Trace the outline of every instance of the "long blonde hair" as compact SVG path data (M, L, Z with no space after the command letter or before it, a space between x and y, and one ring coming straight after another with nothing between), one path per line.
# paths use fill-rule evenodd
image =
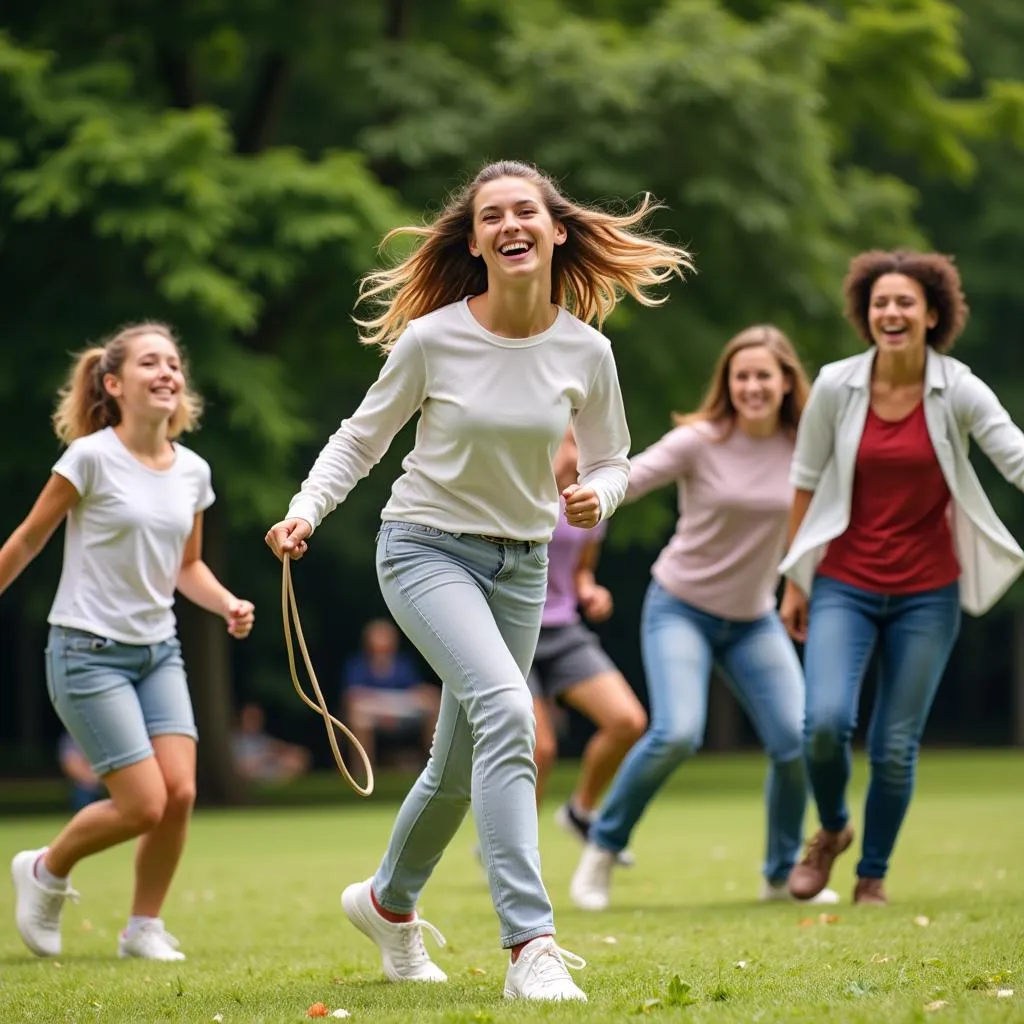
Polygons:
M158 322L145 322L124 327L99 346L90 347L78 355L64 385L58 393L58 405L51 419L58 438L66 444L108 426L115 426L121 422L121 411L116 400L104 387L104 377L108 374L120 375L133 341L146 334L160 334L172 343L178 351L185 384L179 403L168 424L168 437L172 439L197 427L202 407L201 399L189 384L188 369L180 344L169 326Z
M647 193L633 211L618 215L594 208L580 206L563 196L551 178L532 165L515 161L499 161L483 167L469 183L451 195L441 213L428 226L406 226L393 229L383 238L382 247L400 236L420 239L413 252L395 266L367 274L360 282L358 302L368 301L378 309L378 315L354 320L361 329L360 342L390 350L410 321L450 303L487 291L487 271L484 262L470 253L467 242L473 230L474 199L482 185L506 176L534 183L551 217L567 229L567 238L553 253L551 300L587 323L596 319L599 328L625 292L647 307L661 305L668 296L651 296L646 290L694 268L689 252L643 232L643 223L662 206Z
M688 414L673 413L673 422L678 426L702 422L721 427L719 439L727 438L735 428L737 413L730 395L729 378L732 359L741 350L763 346L773 355L790 387L782 402L779 413L781 428L795 435L810 389L808 377L790 340L779 328L769 324L748 326L732 338L724 347L718 359L701 404L696 410Z

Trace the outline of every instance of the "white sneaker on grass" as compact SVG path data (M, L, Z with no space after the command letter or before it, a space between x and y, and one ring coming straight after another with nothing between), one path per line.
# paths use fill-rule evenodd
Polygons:
M422 933L425 929L443 946L447 942L435 927L417 915L413 921L397 923L387 921L373 906L371 895L372 878L349 886L343 891L341 899L343 910L355 927L375 943L380 949L385 976L391 981L446 982L448 977L431 959L424 945Z
M573 1000L587 1002L587 996L575 983L569 974L569 967L580 970L586 966L586 961L572 953L559 948L551 936L545 936L530 941L523 947L517 960L508 967L504 989L504 998L552 1001L562 1001Z
M165 928L162 920L158 918L151 918L123 930L119 935L118 954L121 959L136 958L158 961L182 961L187 958L179 949L179 942Z
M581 909L592 911L602 911L608 908L610 901L610 887L612 870L615 864L615 854L589 843L584 847L579 863L570 883L570 897L575 905Z
M577 811L572 802L568 801L557 808L554 814L554 820L564 831L585 845L588 841L590 827L592 819ZM623 849L614 855L617 866L628 868L634 867L636 863L635 856L628 850Z
M758 899L763 902L772 902L776 901L826 905L836 904L840 902L840 896L836 891L826 887L815 896L807 900L797 900L790 893L786 882L773 883L765 879Z
M47 852L43 849L21 851L11 861L11 873L15 894L16 927L25 945L38 956L58 956L61 952L62 946L60 926L64 902L68 899L77 902L79 894L67 884L63 889L49 888L38 879L35 873L36 861Z

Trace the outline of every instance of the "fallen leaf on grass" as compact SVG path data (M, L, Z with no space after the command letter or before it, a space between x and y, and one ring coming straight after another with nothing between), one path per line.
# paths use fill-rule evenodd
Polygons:
M894 961L894 958L890 956L882 956L876 953L871 956L871 963L882 964Z
M927 1004L925 1004L923 1008L925 1012L934 1012L948 1006L948 1001L944 1000L937 1000Z
M346 1018L351 1016L350 1012L345 1009L339 1008L335 1010L329 1015L335 1018Z
M218 1024L223 1021L223 1015L220 1013L216 1013L211 1019Z
M307 1011L306 1016L311 1018L318 1017L325 1017L328 1015L328 1011L325 1005L321 1002L317 1002L310 1006Z
M818 920L820 924L831 924L839 921L839 916L835 914L820 913Z
M478 967L469 967L468 972L473 975L486 975L486 970L482 968Z
M602 943L612 945L617 944L618 940L613 936L605 936L600 940Z
M999 989L996 993L996 998L1006 998L1011 997L1015 994L1013 989Z
M734 963L734 967L741 970L746 968L748 965L748 961L741 960Z
M914 917L913 921L915 925L922 927L926 927L930 924L930 920L927 916L919 915Z

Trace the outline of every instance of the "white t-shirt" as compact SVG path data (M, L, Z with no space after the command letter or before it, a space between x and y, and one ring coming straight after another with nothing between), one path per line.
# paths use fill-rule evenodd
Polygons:
M84 630L126 644L155 644L173 637L177 629L172 607L185 545L193 529L195 514L214 503L210 467L203 458L176 442L174 465L163 471L147 467L130 453L111 426L71 442L52 470L69 480L81 497L67 515L63 567L59 585L48 619L49 624Z
M599 494L603 518L611 515L624 496L628 482L630 440L611 346L604 336L561 308L549 329L528 339L505 339L486 330L474 319L465 298L411 322L388 356L381 373L357 409L329 439L289 507L288 516L306 519L315 529L382 457L398 430L419 411L414 449L405 458L381 518L420 524L455 533L483 534L543 542L550 540L559 515L559 496L551 462L572 418L579 451L579 478Z

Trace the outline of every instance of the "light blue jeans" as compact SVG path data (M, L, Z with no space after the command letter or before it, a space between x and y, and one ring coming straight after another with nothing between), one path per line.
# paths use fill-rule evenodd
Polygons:
M704 612L672 596L653 580L645 596L641 625L642 652L650 705L650 728L623 761L590 833L591 842L614 853L624 849L651 799L676 768L702 746L705 732L710 678L714 662L723 669L732 690L754 726L771 761L766 785L767 841L763 874L775 884L787 879L800 851L807 789L802 753L804 683L798 656L775 612L751 621L730 620Z
M453 535L427 526L385 521L377 539L377 570L382 593L393 617L443 682L440 709L429 761L400 808L384 858L372 881L379 904L395 913L411 913L436 864L472 806L493 903L499 919L501 944L506 948L554 932L552 907L541 878L533 753L535 728L531 695L525 681L537 643L547 586L547 545L527 542L500 544L471 535Z
M49 696L60 719L99 777L154 756L151 736L174 734L198 738L179 640L172 638L153 645L125 644L81 630L54 626L50 627L46 655L46 676Z
M862 855L856 870L858 877L883 879L913 792L920 740L936 693L958 635L961 617L958 583L912 595L893 596L867 591L821 575L815 578L810 599L808 635L804 659L807 682L806 753L808 770L823 829L841 831L850 818L845 794L851 773L851 739L856 726L861 688L873 650L879 650L879 682L866 738L871 771L865 809Z

